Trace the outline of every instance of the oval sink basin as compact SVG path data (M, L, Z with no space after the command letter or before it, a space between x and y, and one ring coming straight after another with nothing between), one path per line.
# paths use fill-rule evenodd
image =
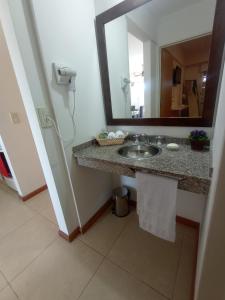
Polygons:
M131 146L127 146L121 147L118 151L118 153L122 156L126 158L136 159L140 160L141 159L146 159L154 156L158 154L160 154L161 150L159 147L152 145L129 145Z

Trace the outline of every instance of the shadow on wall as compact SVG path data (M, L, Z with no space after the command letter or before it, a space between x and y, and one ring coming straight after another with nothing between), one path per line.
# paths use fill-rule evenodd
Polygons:
M71 176L75 180L73 183L75 192L75 196L76 200L79 210L79 216L81 221L81 225L84 225L99 209L103 204L107 202L112 195L112 187L113 189L112 180L112 176L108 173L85 167L79 166L76 159L72 158L71 168L70 172Z

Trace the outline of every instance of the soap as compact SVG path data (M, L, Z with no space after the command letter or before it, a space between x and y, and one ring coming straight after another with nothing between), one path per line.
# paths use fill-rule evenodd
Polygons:
M168 143L170 144L166 144L168 145L166 146L168 150L172 150L175 151L179 150L179 145L175 143Z

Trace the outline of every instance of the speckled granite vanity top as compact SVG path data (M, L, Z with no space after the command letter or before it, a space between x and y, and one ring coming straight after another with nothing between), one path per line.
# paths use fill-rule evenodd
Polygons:
M177 188L198 193L207 194L209 189L210 183L211 182L210 178L211 156L209 151L202 152L192 151L190 145L186 144L183 139L176 139L176 141L180 147L179 151L171 151L166 148L166 143L161 146L162 150L161 154L142 160L124 158L118 154L118 150L122 145L101 147L92 142L74 147L73 152L78 161L79 166L80 165L118 174L135 177L135 171L140 171L147 172L152 174L170 177L179 179ZM132 144L132 142L128 141L124 145Z

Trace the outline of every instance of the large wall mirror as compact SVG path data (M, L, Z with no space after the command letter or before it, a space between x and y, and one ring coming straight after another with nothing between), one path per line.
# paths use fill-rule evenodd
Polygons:
M157 125L180 126L211 126L212 122L223 55L225 36L225 0L219 0L134 0L126 0L108 10L96 17L96 28L101 74L106 116L108 125Z

